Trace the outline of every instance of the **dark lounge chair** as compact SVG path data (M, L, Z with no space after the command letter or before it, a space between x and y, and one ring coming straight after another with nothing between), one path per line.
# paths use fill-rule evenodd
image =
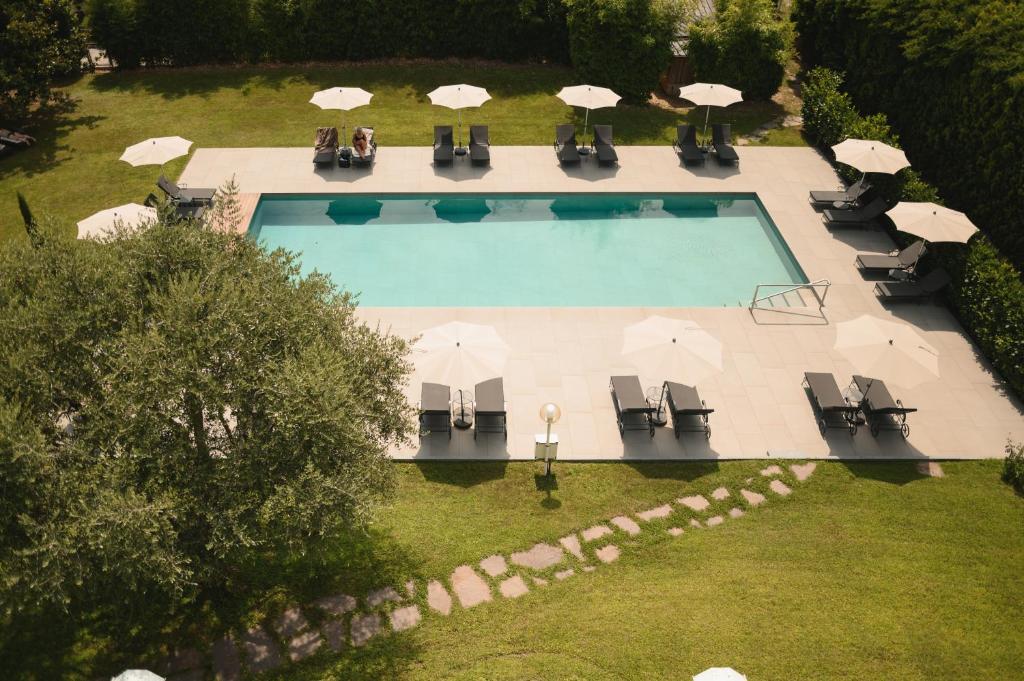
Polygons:
M739 157L737 153L731 144L731 124L712 124L712 145L719 163L723 165L734 164L738 165Z
M864 195L871 187L863 176L844 190L828 191L810 191L810 201L812 204L832 207L836 203L847 204L843 207L849 207L859 202Z
M568 164L579 163L581 159L575 134L575 127L570 124L556 125L556 134L554 146L558 160L563 165Z
M858 415L859 407L843 396L834 377L831 373L805 372L804 385L809 389L817 417L818 425L823 437L828 427L848 429L851 435L855 435L859 425Z
M850 210L838 210L830 209L823 212L824 221L830 226L855 226L860 227L884 214L889 208L881 197L874 199L862 208Z
M314 151L313 164L318 167L333 166L337 156L338 144L338 130L334 127L321 127L317 129L314 144Z
M26 148L36 142L35 138L29 135L19 132L7 129L0 128L0 143L9 148Z
M197 219L202 218L207 209L207 205L203 204L189 204L172 202L174 213L173 217L179 221L185 219ZM149 193L144 201L144 205L153 208L160 209L160 204L159 200L155 194Z
M667 400L669 413L672 417L674 434L677 440L682 432L703 432L706 438L710 438L711 430L709 424L709 415L714 412L700 397L697 388L674 382L666 381L663 386L663 398Z
M484 125L475 125L470 127L469 144L469 153L471 164L475 165L490 166L490 158L489 147L490 147L488 126Z
M682 156L684 164L688 165L695 164L704 164L705 160L704 153L697 144L696 139L696 128L691 125L679 125L677 128L677 139L673 144L674 149Z
M507 405L504 398L503 385L503 379L499 377L476 384L474 408L475 415L474 426L474 440L478 432L485 432L502 433L507 440Z
M619 162L613 143L613 130L611 125L594 125L594 133L593 148L596 154L599 165L615 165Z
M161 174L156 184L167 196L174 203L180 205L208 205L212 203L217 189L207 188L189 188L183 185L176 184Z
M374 128L365 126L360 126L367 138L367 148L364 157L360 157L353 149L347 150L350 154L349 160L351 165L355 166L370 167L374 162L378 144L374 137Z
M926 299L937 293L950 284L951 280L947 272L941 268L937 268L917 281L896 281L878 282L875 286L875 293L884 301L918 301Z
M853 384L862 397L859 404L860 410L864 415L873 436L877 436L881 429L898 430L904 438L908 437L910 429L906 421L907 414L917 411L917 409L905 407L901 400L894 399L883 381L855 375L853 379Z
M450 164L454 162L455 154L453 132L452 126L434 126L434 142L433 146L434 150L433 160L435 165Z
M857 267L865 271L878 270L891 270L895 269L909 271L913 269L925 252L926 248L924 240L919 240L902 250L888 254L858 254L855 263Z
M422 384L419 406L419 433L420 437L436 432L447 432L449 440L451 437L452 424L451 401L451 395L450 386L426 382Z
M648 430L651 437L654 437L655 427L653 416L657 408L649 403L644 395L638 376L612 376L609 386L617 420L618 427L621 435L627 430Z

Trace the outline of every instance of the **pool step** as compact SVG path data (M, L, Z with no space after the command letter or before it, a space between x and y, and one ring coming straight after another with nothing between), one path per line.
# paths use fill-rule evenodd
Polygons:
M799 290L790 291L780 295L774 296L762 302L761 307L783 308L796 307L811 307L813 296L809 291L798 289Z

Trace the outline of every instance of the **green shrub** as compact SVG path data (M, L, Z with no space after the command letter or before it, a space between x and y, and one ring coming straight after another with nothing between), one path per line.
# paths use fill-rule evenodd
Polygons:
M1006 457L1004 461L1004 467L1002 479L1013 486L1019 492L1024 493L1024 443L1020 444L1016 444L1011 441L1006 444Z
M141 58L141 37L136 24L135 0L87 0L86 11L91 37L106 50L107 54L122 68L133 68L139 65Z
M802 105L803 129L813 142L824 148L831 147L846 138L846 131L857 114L848 94L840 90L844 76L830 69L820 67L812 70L806 75L802 88L803 101Z
M784 77L786 65L792 53L793 41L793 28L790 22L777 16L774 3L770 0L719 0L716 14L697 21L689 29L688 54L692 62L696 79L700 81L723 83L741 90L746 100L769 100L777 91Z
M684 5L677 0L564 0L566 6L570 54L573 65L582 81L611 88L629 102L644 103L658 83L659 75L671 59L671 45L684 14Z

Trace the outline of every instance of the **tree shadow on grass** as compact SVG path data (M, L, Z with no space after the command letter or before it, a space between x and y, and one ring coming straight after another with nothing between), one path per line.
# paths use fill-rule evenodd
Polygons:
M506 460L490 462L447 462L443 461L433 462L415 462L425 479L432 482L468 488L484 483L505 478L508 465Z
M62 141L73 131L81 127L94 128L107 117L94 115L74 115L77 109L77 103L71 100L44 107L35 112L23 128L28 133L35 137L36 141L31 147L18 151L0 159L0 182L17 173L30 178L49 171L71 157L71 148Z

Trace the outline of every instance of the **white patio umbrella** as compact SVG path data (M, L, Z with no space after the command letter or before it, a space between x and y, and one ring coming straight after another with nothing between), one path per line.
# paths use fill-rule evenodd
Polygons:
M853 167L865 174L869 172L889 174L893 174L906 167L910 166L910 162L902 150L876 140L864 140L851 138L831 147L837 161Z
M625 358L636 366L641 375L647 378L662 377L694 386L708 376L722 371L722 343L694 321L654 315L625 328L622 353Z
M124 161L135 167L142 165L161 165L174 158L187 154L192 143L191 141L178 136L151 138L130 146L125 149L119 160Z
M689 100L698 106L703 105L707 107L703 134L706 135L710 106L726 107L743 100L741 91L721 84L703 83L694 83L689 85L681 87L679 93L680 98Z
M137 225L157 219L157 213L154 208L132 203L100 211L77 223L79 239L102 235L114 227L116 223L121 223L127 226L132 225Z
M592 109L606 108L616 106L621 97L613 91L607 88L585 84L581 85L563 87L556 96L569 105L582 107L586 108L584 131L585 136L588 128L589 112Z
M939 377L938 351L930 345L910 326L906 324L869 315L863 315L858 318L837 324L835 347L853 364L858 373L869 378L878 378L890 383L909 388Z
M369 104L373 94L360 88L350 87L333 87L324 90L318 91L313 95L309 102L325 110L337 110L346 111ZM344 145L347 138L347 122L343 114L342 121L343 125L342 138Z
M484 88L466 84L453 84L439 87L427 94L433 104L446 107L458 111L459 147L462 147L461 128L461 109L479 107L491 98Z
M116 677L112 677L111 681L165 681L164 677L162 677L150 671L141 669L131 669L123 672Z
M978 230L965 214L930 202L901 202L887 212L888 217L892 220L898 230L914 235L931 242L949 242L966 243Z
M747 681L747 677L731 668L715 667L706 670L692 677L694 681Z
M418 374L427 379L446 380L458 386L467 386L502 374L511 349L493 326L455 321L427 329L412 347L412 358Z

